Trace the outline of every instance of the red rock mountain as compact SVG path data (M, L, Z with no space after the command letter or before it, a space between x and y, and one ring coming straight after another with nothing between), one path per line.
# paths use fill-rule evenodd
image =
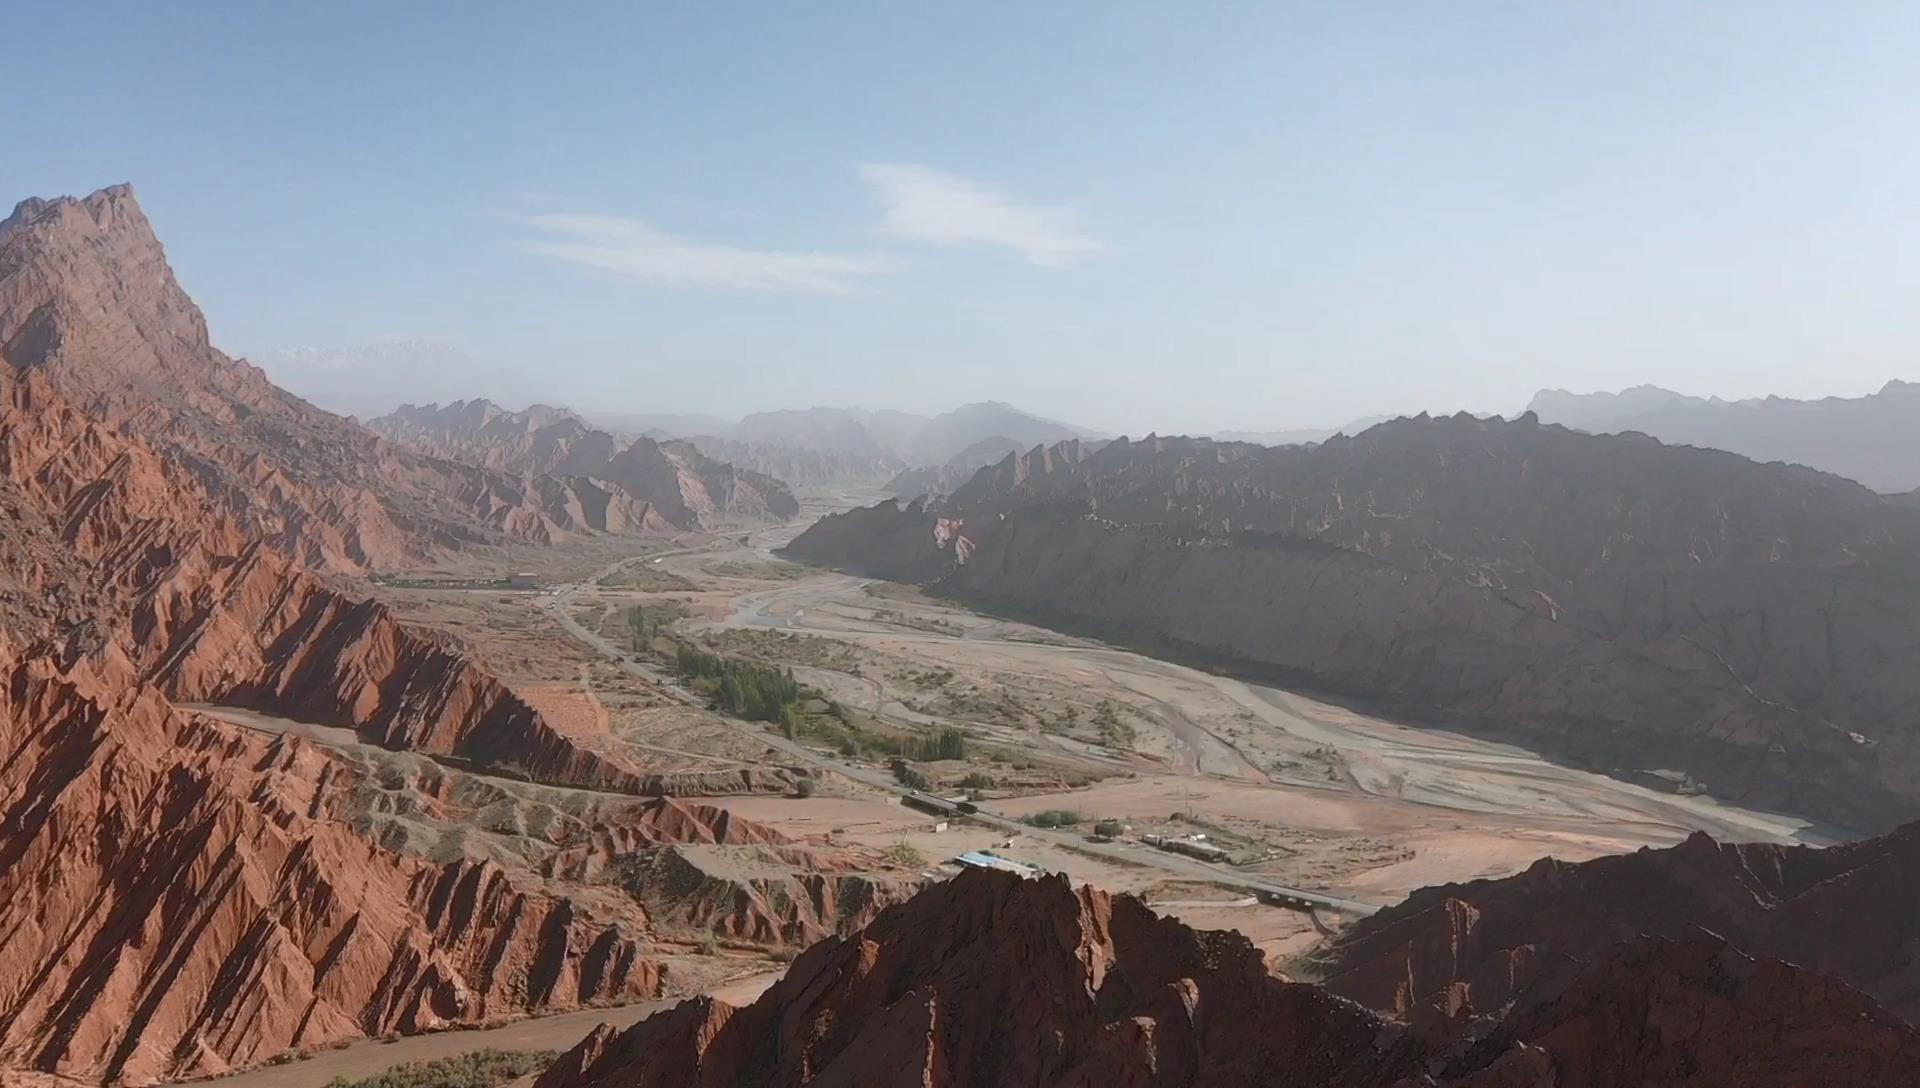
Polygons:
M208 346L204 321L177 286L129 190L113 188L81 201L26 201L0 227L0 642L0 1071L31 1069L92 1081L148 1082L262 1062L286 1049L659 993L665 979L643 897L469 854L432 861L369 816L401 790L414 817L463 827L473 814L436 793L456 772L370 782L361 766L333 749L241 728L175 707L175 701L239 704L283 716L351 727L383 747L509 763L538 778L624 792L656 792L667 783L551 726L524 698L428 633L408 627L328 574L415 557L452 543L564 532L566 504L531 500L517 477L419 455L308 406ZM596 823L566 822L574 847L599 835L631 866L676 843L705 848L720 833L761 838L720 818L658 807L648 816L610 807ZM859 908L831 918L768 909L753 927L776 936L862 920ZM793 867L851 901L862 885L791 845ZM543 477L576 503L598 486ZM595 509L637 511L645 506L615 497Z
M346 570L402 565L449 545L513 538L545 543L578 531L629 531L650 525L648 508L588 481L537 475L517 476L414 452L385 441L352 421L321 410L275 387L260 370L212 348L204 318L176 281L150 225L128 186L115 186L82 199L27 200L0 224L0 356L17 376L38 375L72 406L103 425L144 442L202 479L206 492L250 534L308 565Z
M791 545L795 556L929 584L972 603L1371 702L1406 717L1511 739L1602 771L1682 770L1719 796L1874 830L1920 815L1920 509L1836 477L1632 436L1592 436L1522 420L1461 417L1403 419L1305 449L1155 438L1089 448L1073 442L1005 459L934 505L884 505L821 521Z
M1324 952L1323 977L1330 990L1391 1014L1463 1020L1476 1013L1497 1015L1522 992L1560 987L1616 943L1645 935L1679 940L1700 927L1750 953L1785 960L1856 988L1911 1022L1920 1022L1920 916L1901 906L1920 894L1920 823L1878 837L1824 849L1770 844L1721 844L1699 833L1677 846L1571 864L1545 858L1514 877L1422 889L1403 902L1352 925Z
M511 881L495 867L467 862L436 865L386 852L315 813L334 779L335 761L311 744L284 737L271 741L201 716L178 712L152 689L105 680L85 668L63 671L46 659L20 660L9 650L1 655L0 742L9 754L0 777L0 1063L90 1080L132 1080L210 1073L267 1060L286 1049L612 998L651 996L661 988L660 969L643 954L647 916L636 907L601 918Z
M859 934L816 944L758 1001L742 1009L709 999L692 1000L619 1033L598 1029L543 1074L538 1088L798 1088L804 1086L991 1088L1014 1085L1194 1088L1256 1085L1499 1088L1573 1088L1649 1084L1796 1086L1832 1074L1843 1083L1910 1083L1920 1055L1920 1032L1842 984L1774 960L1753 958L1697 931L1678 941L1643 940L1613 947L1558 991L1533 995L1474 1039L1435 1039L1313 987L1270 974L1259 952L1238 933L1201 933L1155 915L1137 900L1069 886L1059 877L1025 882L1006 874L972 870L883 913Z
M370 428L396 442L424 453L515 474L585 478L646 505L679 529L711 527L728 517L787 519L798 515L799 507L790 490L779 479L710 458L689 442L657 442L646 436L628 443L562 410L538 405L521 412L508 412L486 400L475 400L420 407L411 404L369 423Z

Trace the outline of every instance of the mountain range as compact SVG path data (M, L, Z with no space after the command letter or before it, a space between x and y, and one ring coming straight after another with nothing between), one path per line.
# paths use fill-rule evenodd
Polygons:
M1883 493L1905 493L1920 489L1920 384L1891 380L1879 392L1861 397L1800 400L1777 397L1732 401L1688 396L1648 384L1614 393L1573 394L1557 389L1537 393L1528 407L1542 420L1594 433L1640 432L1668 442L1729 451L1757 460L1796 463L1846 477Z
M402 446L437 457L524 477L591 481L594 487L627 497L650 521L640 521L634 528L669 526L683 529L709 527L726 517L787 519L797 515L800 507L783 480L709 457L690 442L660 442L648 437L627 440L593 427L571 411L539 405L515 412L481 399L444 405L406 406L368 422L368 428Z
M821 407L753 413L730 425L710 420L587 414L609 428L652 421L643 431L658 438L682 438L707 454L796 484L853 481L880 483L908 470L944 466L968 449L991 439L1023 449L1073 438L1096 437L1089 429L1038 417L1001 402L979 402L931 417L897 411Z

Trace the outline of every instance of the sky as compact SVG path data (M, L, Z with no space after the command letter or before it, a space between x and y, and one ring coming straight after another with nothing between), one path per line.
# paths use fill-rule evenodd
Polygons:
M1702 396L1862 395L1920 368L1920 4L1461 3L639 4L64 4L16 21L0 96L0 200L77 193L130 180L221 347L261 362L284 385L366 405L475 396L621 412L741 412L825 404L935 411L990 398L1113 433L1289 429L1414 410L1514 413L1541 387L1591 391L1651 382Z

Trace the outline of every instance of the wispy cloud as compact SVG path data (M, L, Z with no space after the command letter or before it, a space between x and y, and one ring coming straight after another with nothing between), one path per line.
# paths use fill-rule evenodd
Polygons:
M893 163L862 163L860 173L881 200L885 214L881 230L895 238L948 246L984 245L1010 247L1031 264L1060 267L1102 250L1101 244L1081 231L1066 210L1026 207L972 181L918 165Z
M894 270L894 265L882 256L761 250L698 242L669 235L639 220L607 216L544 214L529 218L530 225L552 237L521 244L526 251L662 284L839 294L852 291L865 280Z

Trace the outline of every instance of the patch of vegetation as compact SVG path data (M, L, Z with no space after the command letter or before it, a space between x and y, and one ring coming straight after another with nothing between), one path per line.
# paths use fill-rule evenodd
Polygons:
M1022 820L1031 826L1051 829L1077 825L1084 821L1083 813L1072 810L1047 810L1026 815Z
M897 760L893 762L892 771L896 780L910 789L925 790L931 788L931 782L927 775L904 760Z
M972 771L965 776L957 783L960 787L970 789L992 789L995 784L993 777L988 773L981 771Z
M684 602L673 600L657 600L622 609L601 605L591 622L582 617L583 623L609 639L628 637L633 652L640 652L650 648L652 640L668 632L677 621L694 613Z
M818 788L818 780L812 777L802 777L795 780L794 787L795 795L802 799L814 797Z
M923 762L966 759L967 753L967 740L965 735L958 727L947 726L930 735L909 738L901 743L900 754L910 759Z
M936 667L925 670L905 669L895 674L895 679L922 690L928 690L940 688L954 681L956 675L952 669L944 667Z
M337 1076L325 1088L496 1088L518 1078L544 1070L558 1056L556 1051L513 1051L488 1048L439 1059L403 1063L370 1077L355 1079Z
M699 586L684 577L647 565L629 567L602 578L598 584L605 588L630 589L645 592L675 592L696 590Z
M688 679L692 688L713 698L725 712L747 720L762 721L783 721L784 712L810 693L794 679L791 671L739 662L682 643L676 651L675 666Z
M1125 832L1126 826L1120 819L1106 818L1096 822L1093 830L1096 835L1107 838L1117 838Z
M1103 700L1097 708L1092 720L1102 743L1115 748L1131 748L1136 738L1136 733L1134 727L1120 718L1112 701Z
M924 868L928 862L925 856L913 845L903 840L893 843L885 852L885 856L888 860L905 867Z

